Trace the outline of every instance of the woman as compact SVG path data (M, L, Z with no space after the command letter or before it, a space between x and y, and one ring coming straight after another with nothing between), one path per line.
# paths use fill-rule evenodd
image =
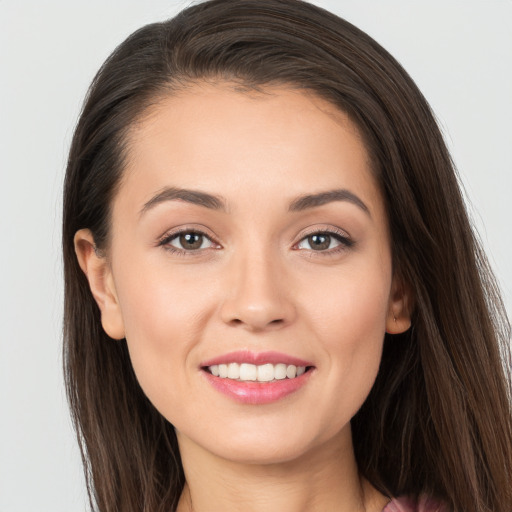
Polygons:
M72 143L64 191L65 355L68 391L82 450L91 499L100 510L298 510L375 511L416 510L507 511L511 509L512 447L508 340L509 328L493 278L471 230L448 152L426 101L400 65L366 34L326 11L294 0L232 1L216 0L193 6L168 22L150 25L130 36L108 59L93 82Z

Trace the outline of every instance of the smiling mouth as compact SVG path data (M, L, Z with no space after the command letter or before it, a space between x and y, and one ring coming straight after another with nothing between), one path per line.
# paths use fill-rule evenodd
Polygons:
M279 364L266 364L258 365L247 363L233 363L219 364L203 367L205 371L216 377L233 380L240 382L273 382L283 380L291 380L299 377L314 367L310 366L298 366L291 364L277 363Z

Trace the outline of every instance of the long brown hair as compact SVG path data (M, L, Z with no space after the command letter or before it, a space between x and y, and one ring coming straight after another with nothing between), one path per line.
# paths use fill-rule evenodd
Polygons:
M230 80L250 89L277 83L313 92L345 111L360 128L385 200L391 231L394 269L414 293L413 327L405 334L386 338L380 371L370 395L352 422L354 445L360 471L375 487L388 496L429 493L442 497L456 512L510 512L512 508L512 445L510 329L492 273L470 226L451 159L427 102L399 63L364 32L321 8L297 0L213 0L190 7L171 20L142 27L121 44L102 66L91 86L73 138L64 187L63 243L65 278L64 357L68 396L82 451L91 505L101 511L174 511L185 481L174 430L144 396L131 366L125 341L111 341L101 328L99 311L74 254L73 238L77 229L90 228L99 249L107 247L110 228L110 205L120 183L129 127L158 99L199 80Z

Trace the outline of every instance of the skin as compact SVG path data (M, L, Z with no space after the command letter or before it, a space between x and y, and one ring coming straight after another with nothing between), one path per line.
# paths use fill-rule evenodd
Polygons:
M284 88L272 88L260 93L239 92L229 83L195 85L157 103L130 132L128 162L118 194L113 201L111 241L105 255L95 253L92 233L83 229L75 235L77 256L101 311L104 330L114 339L126 339L139 384L157 409L176 427L187 483L178 511L238 510L327 511L381 511L388 500L359 477L352 447L350 421L369 393L378 371L385 332L404 332L410 325L407 293L392 272L389 230L383 200L368 163L369 157L356 127L346 115L316 96ZM256 352L277 351L309 361L315 366L305 386L274 403L259 405L241 404L215 390L204 377L201 362L240 349ZM180 199L150 202L164 187L176 187L214 194L224 202L225 210L216 210ZM366 207L347 200L335 200L299 211L289 211L290 204L301 196L343 189L355 195ZM174 233L181 228L205 233L199 249L184 248ZM330 246L315 249L308 235L332 232Z

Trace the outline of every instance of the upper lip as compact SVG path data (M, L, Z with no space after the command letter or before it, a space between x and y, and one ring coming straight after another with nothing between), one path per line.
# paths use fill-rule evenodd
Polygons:
M201 363L201 367L205 367L222 364L236 363L241 364L245 363L257 365L270 364L277 364L281 363L289 365L302 366L313 366L310 362L290 355L274 351L254 352L247 350L241 350L224 354L205 361Z

